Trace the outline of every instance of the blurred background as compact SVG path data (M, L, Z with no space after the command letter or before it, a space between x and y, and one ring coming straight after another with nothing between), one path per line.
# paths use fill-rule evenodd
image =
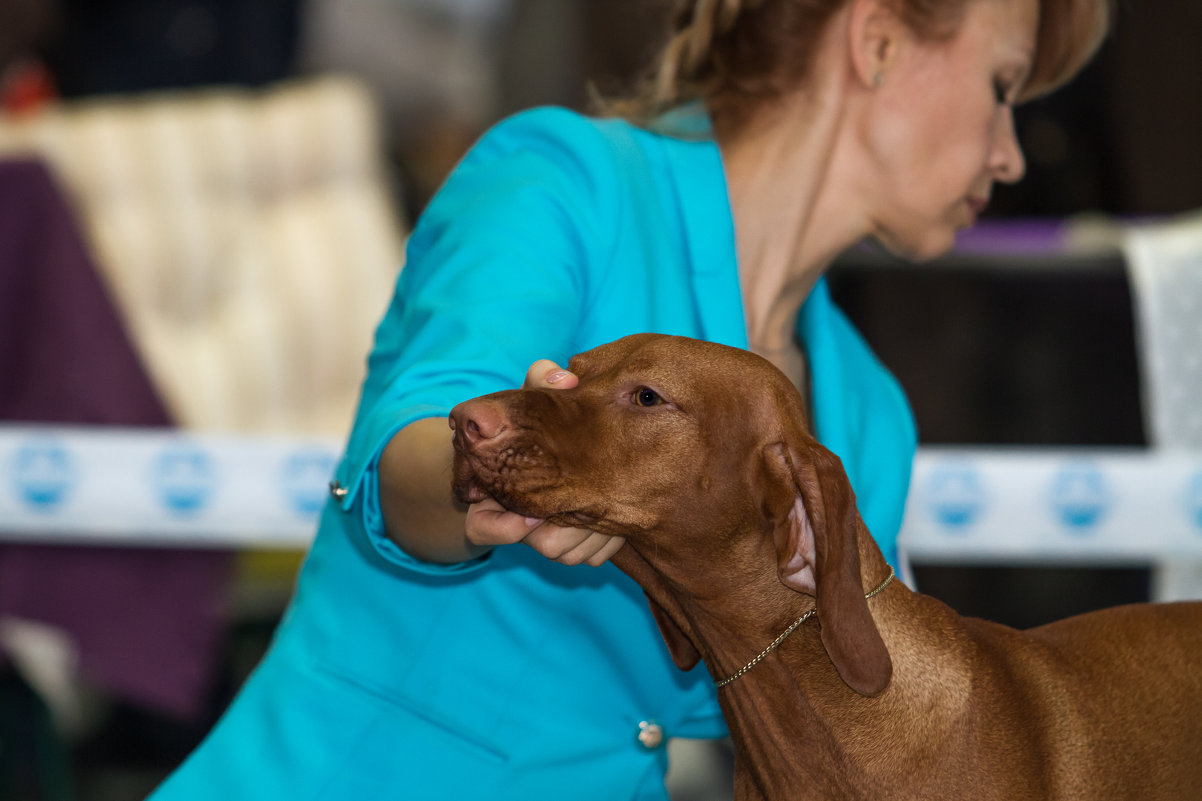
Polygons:
M0 0L0 423L96 424L258 435L342 437L350 421L371 336L401 265L404 235L446 173L480 132L506 114L541 103L587 109L590 90L613 95L630 86L659 45L670 3L647 0ZM1202 449L1202 431L1163 420L1147 361L1156 332L1141 309L1124 237L1133 224L1191 221L1202 205L1202 5L1192 0L1118 0L1116 26L1098 58L1070 87L1017 111L1029 175L1019 186L999 188L988 215L946 259L904 267L867 245L847 253L831 275L835 296L902 382L915 407L922 445ZM0 801L104 801L142 797L198 742L261 654L290 591L299 548L162 548L40 543L18 531L0 531ZM1086 609L1156 596L1164 567L1151 563L913 560L918 586L967 613L1029 626ZM1202 353L1202 308L1172 321L1177 352ZM170 502L186 505L199 463L186 453L161 466L186 478L165 487ZM1184 418L1196 408L1197 359L1170 378ZM17 456L52 472L60 456L52 448ZM33 502L54 502L47 483L27 484ZM1197 295L1202 248L1182 285ZM677 798L709 797L684 781Z

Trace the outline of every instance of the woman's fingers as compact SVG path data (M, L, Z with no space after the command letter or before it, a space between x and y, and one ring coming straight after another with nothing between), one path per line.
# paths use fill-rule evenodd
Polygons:
M485 499L468 507L465 529L468 540L477 545L506 545L520 542L536 527L543 522L537 519L529 519L503 508L498 502L491 498Z
M598 567L611 559L625 544L625 538L617 536L609 536L592 555L584 562L590 566Z
M469 506L465 527L469 541L478 545L502 545L524 543L549 559L567 565L587 564L593 566L600 566L610 559L624 544L624 538L601 534L590 530L558 526L536 518L527 518L507 510L491 497ZM550 360L542 359L533 363L527 371L524 388L546 388L569 389L578 385L579 378Z
M579 381L577 376L558 366L555 362L545 359L540 359L532 364L528 369L523 388L552 388L567 389L575 387Z
M548 559L567 565L582 565L600 566L622 547L625 538L601 534L590 530L558 526L536 518L528 518L505 509L491 497L469 506L465 528L469 541L477 545L492 546L522 543L532 548Z
M523 542L548 558L565 565L581 565L600 566L619 550L624 542L624 538L607 535L585 529L559 527L545 522L531 531Z

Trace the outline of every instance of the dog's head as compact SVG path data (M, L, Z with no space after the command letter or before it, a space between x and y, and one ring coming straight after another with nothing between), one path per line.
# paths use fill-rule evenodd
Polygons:
M629 545L613 560L643 584L677 664L687 669L699 659L688 622L658 584L687 588L700 577L711 590L722 587L723 571L769 549L768 559L783 585L816 597L824 647L847 685L864 695L878 694L888 684L892 665L866 605L861 584L856 501L838 458L817 443L805 427L802 398L788 379L770 363L750 352L685 338L646 334L625 338L573 357L568 368L581 378L575 389L509 390L462 403L450 415L455 434L454 492L461 501L472 502L489 495L511 510L557 523L625 536Z

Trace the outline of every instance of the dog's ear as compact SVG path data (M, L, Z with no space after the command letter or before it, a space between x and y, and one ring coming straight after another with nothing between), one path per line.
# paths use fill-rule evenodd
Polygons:
M776 487L788 486L790 498L783 498L781 489L765 504L775 523L774 535L780 580L787 586L815 596L823 646L844 682L862 696L875 696L886 688L892 676L892 661L872 618L862 585L857 537L859 524L854 495L837 456L816 443L805 442L789 447L781 442L766 448L765 460L776 463L769 469L788 482L776 480Z
M797 484L788 449L784 442L777 442L766 447L762 453L764 473L759 484L763 496L761 500L765 517L774 526L773 533L780 580L789 588L817 596L816 572L816 551L812 527L805 511L803 500L797 489Z

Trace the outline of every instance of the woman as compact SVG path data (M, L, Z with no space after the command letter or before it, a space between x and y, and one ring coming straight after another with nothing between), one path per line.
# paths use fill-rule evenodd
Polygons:
M1067 80L1093 52L1107 24L1105 0L698 0L685 4L647 96L627 109L640 125L546 108L516 116L486 134L434 198L413 232L395 298L378 331L356 421L312 550L272 649L208 739L155 798L529 798L557 792L584 799L663 798L666 761L660 736L717 737L725 732L705 666L684 675L673 668L637 587L606 562L622 540L521 518L486 500L463 512L450 501L448 411L457 401L514 385L532 360L527 383L565 387L577 379L554 365L578 352L638 330L677 333L750 348L770 358L806 390L818 438L843 458L869 527L891 560L916 442L905 396L829 299L822 272L840 251L867 235L916 259L936 256L984 209L993 183L1019 180L1025 168L1012 126L1012 104Z

